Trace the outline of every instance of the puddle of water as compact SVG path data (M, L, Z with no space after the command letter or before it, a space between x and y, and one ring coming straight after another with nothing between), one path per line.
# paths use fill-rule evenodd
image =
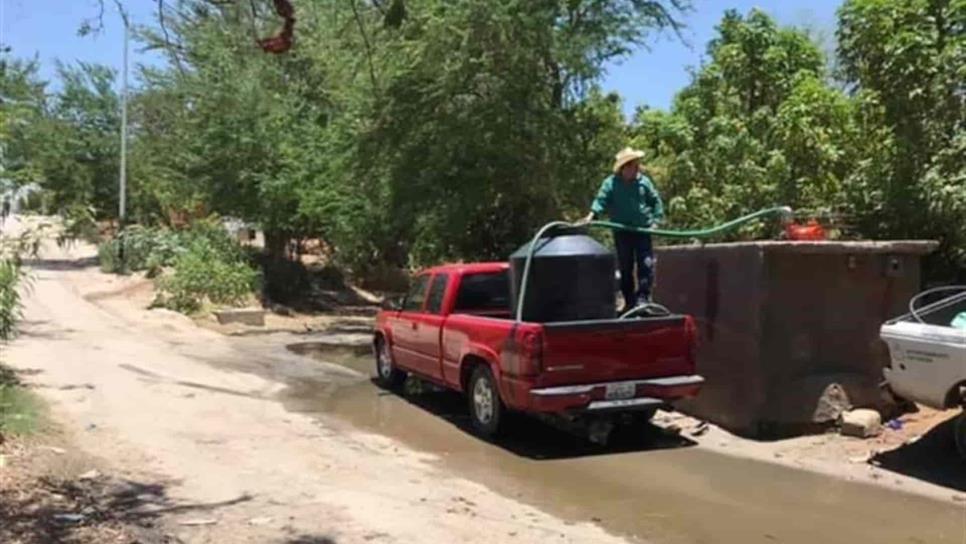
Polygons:
M286 349L294 353L326 362L338 364L357 371L366 375L374 375L374 363L371 345L350 346L344 345L335 345L318 342L302 342L287 345Z
M382 391L366 380L343 386L306 382L293 383L282 400L289 410L336 417L352 427L393 437L415 449L437 455L444 466L499 493L539 507L572 522L594 521L613 533L659 543L772 543L813 544L819 542L867 543L960 543L966 535L966 510L948 504L770 464L723 455L691 447L688 441L651 427L605 451L527 418L514 418L504 438L492 445L470 435L464 400L454 393L428 393L400 396ZM315 348L302 351L319 359L369 371L372 357L353 348Z

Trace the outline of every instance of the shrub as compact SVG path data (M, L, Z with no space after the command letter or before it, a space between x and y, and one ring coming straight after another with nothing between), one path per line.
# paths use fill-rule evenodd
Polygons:
M25 254L36 254L36 247L30 244L31 237L26 234L12 240L0 238L0 342L12 339L16 334L16 327L21 315L22 307L19 286L30 280L20 263ZM33 429L37 418L37 400L27 391L21 387L15 373L0 362L0 443L2 443L4 433L23 434Z
M158 279L159 295L154 304L184 313L198 312L206 303L218 305L233 306L244 305L258 286L259 275L245 260L225 255L224 250L206 238L197 238L186 251L175 259L173 273Z
M98 247L102 271L118 273L147 270L149 276L158 275L164 268L174 268L169 275L158 278L157 285L159 292L155 305L186 313L198 312L206 303L231 306L242 304L248 300L258 285L260 275L248 265L248 256L241 246L215 218L195 222L185 230L175 231L164 228L150 228L134 225L123 230L118 236ZM119 253L123 243L124 262L119 261Z
M221 259L227 261L241 261L245 256L244 250L220 223L215 219L198 220L185 230L179 231L158 227L146 227L135 225L127 227L114 238L101 244L98 251L101 270L110 273L124 273L130 271L147 271L157 273L161 268L173 266L179 256L197 241L201 240L207 243L211 251ZM120 249L123 244L124 262L120 262Z
M211 250L221 258L227 261L241 260L245 258L245 251L233 236L214 218L210 218L193 222L189 228L179 233L180 242L185 248L198 241L202 240L208 244Z
M29 434L37 426L41 407L37 397L21 386L12 371L6 367L0 364L0 442L4 434L21 435Z
M167 229L159 228L148 228L135 225L126 228L114 238L101 244L98 249L100 265L103 271L111 273L121 273L129 271L154 270L173 264L175 259L183 250L183 246L180 236L176 233ZM124 252L124 263L120 259L120 252L122 245Z
M30 284L30 278L22 264L25 257L37 257L42 242L50 226L46 223L42 223L38 226L26 229L14 236L5 236L0 232L0 341L9 340L15 336L17 323L21 315L21 293L18 288Z
M22 276L22 269L13 259L0 258L0 341L11 339L15 334L15 327L21 313L20 294L17 288Z

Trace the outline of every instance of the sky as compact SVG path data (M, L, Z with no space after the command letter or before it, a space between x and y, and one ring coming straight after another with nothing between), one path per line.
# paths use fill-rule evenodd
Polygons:
M714 36L715 28L725 10L734 8L743 14L756 7L774 16L780 23L807 27L822 37L823 47L832 48L835 24L835 13L842 0L693 0L694 10L682 17L687 27L682 33L683 41L672 34L652 37L647 47L636 51L627 58L608 66L602 85L606 91L617 91L623 96L625 113L631 115L638 106L668 109L675 93L690 82L690 69L701 65L707 42ZM20 57L38 57L41 63L41 76L52 81L56 73L56 61L68 62L81 61L106 64L120 69L122 65L123 26L112 0L105 0L104 29L96 36L79 37L76 32L83 21L98 16L98 0L0 0L0 44L12 47L11 54ZM155 0L123 0L134 24L154 24ZM157 63L157 55L138 50L138 44L131 42L130 63Z

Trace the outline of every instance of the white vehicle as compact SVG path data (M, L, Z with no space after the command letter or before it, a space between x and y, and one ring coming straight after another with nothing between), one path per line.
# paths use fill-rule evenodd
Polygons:
M888 345L891 361L890 366L883 370L889 388L898 397L937 409L947 409L964 406L966 402L966 328L960 328L959 324L966 309L966 285L931 290L914 297L910 303L910 313L888 322L881 327L880 336ZM955 425L955 435L957 447L961 455L966 459L966 418L961 414ZM938 291L963 291L917 309L917 301Z

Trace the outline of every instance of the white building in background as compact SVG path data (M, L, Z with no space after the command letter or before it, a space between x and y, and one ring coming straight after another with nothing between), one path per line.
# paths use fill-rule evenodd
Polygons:
M249 223L237 218L229 217L224 217L221 222L228 232L242 244L251 245L257 247L264 247L264 238L263 233L259 230L255 224Z
M23 209L32 194L39 193L41 189L39 185L33 183L18 187L14 186L11 180L0 179L0 212L4 211L10 214L17 214Z

